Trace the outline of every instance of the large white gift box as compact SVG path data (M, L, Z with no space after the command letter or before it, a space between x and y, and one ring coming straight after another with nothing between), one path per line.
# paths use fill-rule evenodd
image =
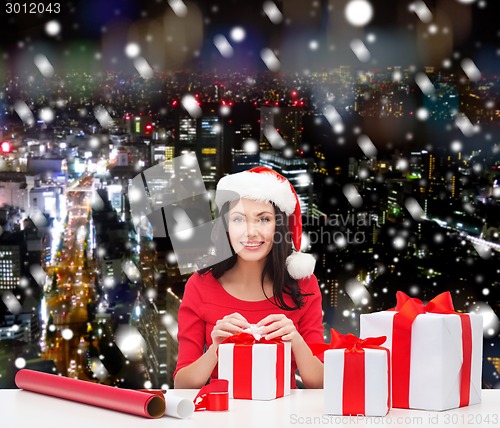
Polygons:
M440 411L478 403L481 399L482 373L483 326L482 316L473 313L467 314L454 313L450 296L444 296L444 300L450 302L451 309L442 311L447 313L434 313L436 304L430 302L426 307L417 299L412 299L400 292L404 297L405 303L411 300L406 308L360 315L360 337L387 336L386 342L382 345L391 350L392 388L392 406L397 407ZM414 318L405 329L400 327L406 323L402 317ZM436 296L438 300L446 294ZM423 309L424 313L414 314Z

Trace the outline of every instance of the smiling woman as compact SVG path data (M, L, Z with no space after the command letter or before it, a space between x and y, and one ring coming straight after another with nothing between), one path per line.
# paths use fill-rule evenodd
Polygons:
M174 378L176 388L198 388L205 384L208 378L217 379L217 346L227 338L255 325L266 340L279 339L290 342L292 351L291 380L292 387L296 386L294 373L298 369L305 387L322 388L323 374L323 365L321 360L313 356L307 344L322 341L323 337L321 295L316 278L313 274L315 260L311 255L300 253L302 229L300 205L296 192L286 178L268 168L259 167L251 170L227 176L219 181L216 193L216 202L220 212L214 228L213 236L216 249L229 244L233 254L226 259L205 267L193 275L187 283L178 316L179 324L178 340L179 344L178 362Z

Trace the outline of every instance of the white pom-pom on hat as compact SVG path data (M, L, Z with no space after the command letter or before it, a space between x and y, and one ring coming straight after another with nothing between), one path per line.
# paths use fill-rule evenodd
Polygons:
M286 260L287 271L292 278L297 279L305 278L311 276L314 271L316 261L314 257L310 254L299 252L293 252Z

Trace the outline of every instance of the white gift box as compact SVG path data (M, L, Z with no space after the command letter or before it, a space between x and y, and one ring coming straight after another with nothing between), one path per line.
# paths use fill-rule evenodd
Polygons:
M378 349L364 349L364 372L365 376L364 383L364 409L357 410L355 415L376 416L384 416L389 412L390 369L386 350ZM353 379L344 379L344 368L345 358L350 358L345 353L345 349L332 349L324 352L324 405L325 413L336 415L345 415L344 398L344 382L351 382Z
M218 345L218 375L219 379L228 379L228 384L229 398L239 398L259 400L271 400L277 398L278 384L277 370L283 371L281 376L282 382L283 396L290 395L291 365L291 342L284 342L279 344L261 344L245 345L230 343ZM245 396L238 395L234 396L234 381L239 371L251 372L251 385L250 390L245 390ZM249 366L234 358L235 346L242 347L251 347L251 365ZM283 346L283 360L278 362L278 346Z
M417 316L412 324L411 337L409 408L439 411L460 407L461 370L463 361L462 348L462 330L460 316L455 314L424 313ZM481 399L482 371L483 324L481 315L469 314L472 334L472 345L469 405L479 403ZM391 360L394 356L392 339L393 335L393 321L397 311L383 311L370 314L362 314L360 321L360 338L375 336L387 336L387 341L381 345L391 350ZM392 363L392 375L395 376L394 369L394 363Z

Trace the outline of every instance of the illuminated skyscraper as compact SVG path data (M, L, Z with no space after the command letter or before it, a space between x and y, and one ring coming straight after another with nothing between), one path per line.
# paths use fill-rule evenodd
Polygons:
M21 234L19 233L12 234L5 231L0 237L0 290L12 290L17 288L20 284L22 264L23 262L22 255L25 251L22 250L23 244Z
M272 106L262 106L260 118L260 145L261 151L271 150L273 147L266 135L266 129L273 128L280 134L282 138L293 150L298 151L302 142L302 134L303 126L302 121L305 113L303 107L297 106L284 107Z

